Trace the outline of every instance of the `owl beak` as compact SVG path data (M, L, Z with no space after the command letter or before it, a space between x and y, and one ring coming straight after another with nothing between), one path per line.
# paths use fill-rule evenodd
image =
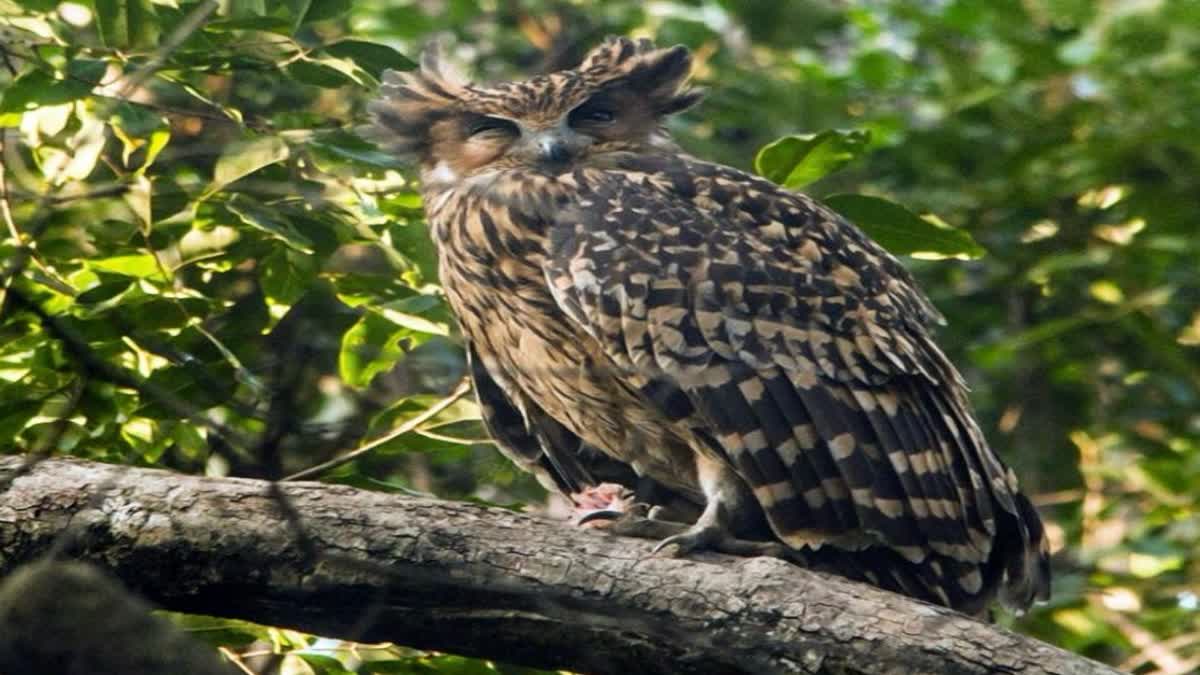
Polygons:
M536 144L539 159L543 162L550 164L562 164L567 162L571 157L570 149L565 140L555 134L545 134L537 139Z

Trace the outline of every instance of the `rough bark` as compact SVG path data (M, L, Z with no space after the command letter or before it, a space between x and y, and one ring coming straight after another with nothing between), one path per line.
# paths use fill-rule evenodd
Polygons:
M314 483L279 484L303 526L301 539L265 481L189 477L160 471L55 459L38 463L0 494L0 574L6 574L65 541L69 554L100 563L154 603L173 610L241 618L335 637L396 643L547 668L566 668L587 673L984 673L1073 674L1118 672L1064 651L956 613L772 559L741 559L705 554L682 560L650 556L650 542L615 537L497 508L385 494ZM0 458L0 488L22 464L22 458Z

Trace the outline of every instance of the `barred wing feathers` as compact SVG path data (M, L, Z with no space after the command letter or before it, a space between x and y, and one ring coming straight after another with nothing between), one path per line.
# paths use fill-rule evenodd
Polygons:
M576 435L528 400L520 404L511 399L485 366L473 345L467 344L467 359L473 387L480 409L483 425L502 453L515 464L533 475L546 490L568 496L601 483L617 483L632 489L638 485L638 477L630 466L609 457L599 450L588 446Z
M1015 476L992 454L972 417L961 377L934 343L925 326L941 318L899 263L853 226L811 200L734 169L679 156L631 156L615 169L580 169L565 179L575 184L550 231L551 253L545 272L553 293L565 313L597 341L634 386L655 390L660 401L664 388L680 390L690 403L685 422L710 442L706 451L730 464L752 489L778 539L801 551L832 547L895 560L892 587L956 607L978 606L1003 586L1006 601L1022 608L1048 592L1043 531L1033 508L1017 490ZM668 417L679 419L678 404Z

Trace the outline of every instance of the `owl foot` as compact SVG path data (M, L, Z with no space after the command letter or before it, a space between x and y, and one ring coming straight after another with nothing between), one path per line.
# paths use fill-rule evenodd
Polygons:
M662 540L651 550L654 554L669 557L679 557L698 550L713 550L716 543L726 536L719 526L701 523L697 524Z
M590 527L602 527L622 517L636 503L634 492L617 483L604 483L594 486L590 486L579 492L569 495L574 504L572 520L579 526Z
M651 507L644 503L636 502L624 507L623 511L611 510L594 510L586 513L577 520L578 525L602 529L611 534L646 539L660 539L677 534L686 529L685 524L659 518L663 511L661 507Z
M798 554L782 543L776 542L741 539L733 536L719 527L703 527L698 525L662 540L653 548L653 553L667 557L680 557L695 552L705 550L742 557L770 557L793 561L798 560Z
M659 507L651 507L643 503L635 503L627 511L609 523L604 529L608 532L615 535L658 540L678 535L688 529L685 524L662 518L663 510Z
M652 552L668 557L678 557L701 550L710 550L715 552L743 557L772 557L786 560L803 562L799 553L779 542L740 539L729 534L718 527L705 529L698 526L692 526L666 518L671 514L660 507L651 507L642 503L634 503L623 512L614 517L608 512L595 512L584 517L589 521L604 520L602 528L610 534L658 541Z

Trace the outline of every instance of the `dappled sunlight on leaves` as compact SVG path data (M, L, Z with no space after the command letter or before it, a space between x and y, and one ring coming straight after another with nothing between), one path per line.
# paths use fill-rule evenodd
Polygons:
M965 374L984 432L1046 517L1056 586L1050 603L1013 622L1023 632L1136 672L1183 675L1200 667L1200 257L1200 82L1195 68L1200 2L693 2L306 1L302 2L98 0L89 3L6 2L0 26L0 431L7 452L52 452L195 473L265 476L253 442L282 427L276 448L282 476L331 463L320 479L378 489L541 509L546 492L485 443L477 405L460 385L465 369L459 336L444 299L414 172L356 133L385 69L412 69L419 49L436 35L483 80L564 67L608 33L690 45L707 101L668 123L684 149L698 156L744 167L790 188L806 189L903 259L948 319L938 339ZM224 619L174 618L243 665L279 654L288 673L524 673L518 668L387 645L355 645ZM17 297L59 321L55 333Z

